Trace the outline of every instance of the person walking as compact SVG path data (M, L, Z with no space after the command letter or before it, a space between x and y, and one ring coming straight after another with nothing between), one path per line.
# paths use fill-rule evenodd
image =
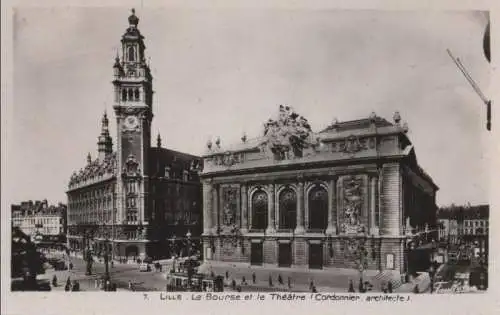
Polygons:
M349 293L353 293L355 292L354 287L354 285L352 279L350 279L349 282L349 287L348 291Z
M256 275L254 271L252 274L252 278L253 284L256 284Z
M287 279L288 288L291 289L291 278L289 275Z
M281 274L279 274L278 277L278 281L280 285L283 285L284 284L283 281Z
M270 274L268 279L269 287L273 287L273 283L271 274Z

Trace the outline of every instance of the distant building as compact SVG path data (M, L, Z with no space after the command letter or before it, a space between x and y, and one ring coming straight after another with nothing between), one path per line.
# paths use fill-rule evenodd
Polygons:
M17 227L24 233L32 238L33 241L41 241L52 236L66 235L66 213L67 209L66 205L61 204L49 206L47 200L42 201L29 201L21 202L20 204L11 206L12 216L12 226Z
M400 113L395 113L393 123L373 114L364 119L342 122L334 121L332 125L316 134L305 119L286 106L280 106L277 118L266 121L262 138L248 139L243 135L241 143L225 147L218 138L215 143L208 142L202 175L204 208L204 224L203 243L206 260L245 263L264 266L321 269L330 267L381 270L392 270L401 274L421 268L427 268L430 263L430 252L424 260L415 258L414 253L437 237L436 206L435 201L438 188L428 174L418 165L415 150L407 135L407 126L401 122Z
M71 175L67 192L68 201L69 247L77 253L91 247L95 253L103 253L106 248L114 259L124 259L130 261L148 256L155 258L167 257L174 252L178 252L189 240L196 241L201 233L202 217L201 186L198 176L198 170L201 166L201 158L162 147L161 139L159 134L154 148L151 144L151 125L153 117L153 80L149 66L146 61L144 37L137 27L139 20L134 13L128 19L129 25L121 39L121 57L117 55L113 68L114 113L117 127L116 151L113 151L113 142L109 132L107 114L103 115L101 133L98 138L98 156L93 159L89 152L86 165Z

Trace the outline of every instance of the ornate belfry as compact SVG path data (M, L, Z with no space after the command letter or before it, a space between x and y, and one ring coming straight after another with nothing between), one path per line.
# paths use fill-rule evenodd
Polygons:
M333 267L380 270L387 269L405 273L405 238L402 220L404 200L409 195L401 190L403 186L415 190L412 183L418 180L428 187L428 200L434 200L437 188L430 177L417 165L413 147L407 136L408 126L401 122L400 113L395 113L393 123L372 113L368 118L343 122L336 120L321 132L314 132L306 119L288 106L281 105L276 116L265 122L262 135L253 139L243 135L241 144L226 149L218 137L214 144L208 141L201 178L204 183L204 249L208 260L233 261L303 268L316 268Z

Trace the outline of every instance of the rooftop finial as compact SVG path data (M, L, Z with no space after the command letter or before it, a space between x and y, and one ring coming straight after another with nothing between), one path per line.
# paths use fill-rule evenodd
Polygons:
M162 141L160 133L158 133L157 140L157 147L160 148L162 143Z
M241 138L242 142L245 143L247 139L247 136L245 132L244 132Z
M399 111L396 111L394 114L393 119L395 123L399 125L400 121L401 121L401 117Z
M133 7L131 10L131 16L129 16L128 20L130 25L133 26L137 26L139 22L139 20L135 14L135 10Z
M87 156L87 161L89 165L91 162L92 161L90 151Z

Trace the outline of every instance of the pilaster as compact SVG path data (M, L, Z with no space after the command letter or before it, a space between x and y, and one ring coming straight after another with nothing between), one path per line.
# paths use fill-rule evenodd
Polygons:
M336 217L336 200L337 198L336 193L337 189L336 188L337 178L333 178L335 179L331 179L328 183L328 224L326 232L327 235L333 235L337 234Z
M295 231L295 234L303 234L305 233L304 220L304 182L300 180L297 184L297 204L296 202L297 208L296 214L297 216L296 221L297 223Z
M275 220L276 215L275 210L275 185L273 184L269 184L268 187L268 192L269 196L268 201L268 226L266 230L267 235L268 234L272 234L276 232L276 230L275 225L276 227Z
M248 231L248 197L247 193L248 193L247 189L247 185L244 183L240 185L241 199L241 230L240 228L241 233L247 233Z

